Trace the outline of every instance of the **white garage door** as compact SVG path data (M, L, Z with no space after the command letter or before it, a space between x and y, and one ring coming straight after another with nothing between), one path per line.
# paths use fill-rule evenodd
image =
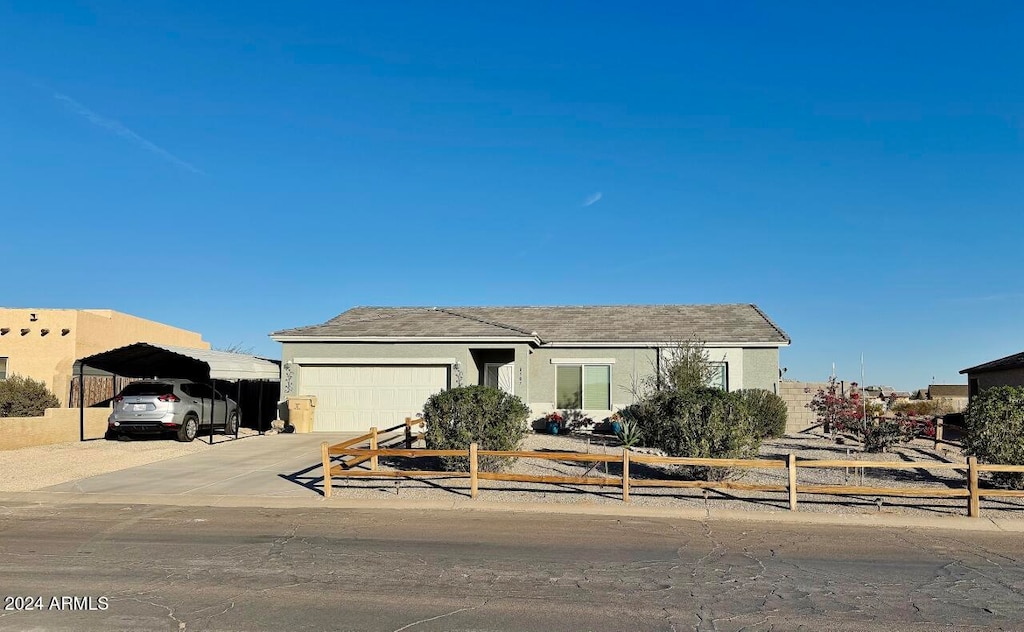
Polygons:
M371 427L382 429L403 423L406 417L415 416L422 412L423 405L431 395L448 388L448 366L433 366L356 365L352 366L301 366L298 390L304 395L312 395L317 397L314 419L314 431L366 431Z

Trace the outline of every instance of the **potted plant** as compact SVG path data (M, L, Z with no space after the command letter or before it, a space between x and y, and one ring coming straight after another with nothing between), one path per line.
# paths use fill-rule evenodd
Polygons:
M619 412L615 412L608 420L609 424L609 428L612 434L619 435L621 434L623 426L622 423L622 417Z
M562 422L564 421L563 417L556 411L545 416L546 426L546 431L550 434L555 435L560 434Z

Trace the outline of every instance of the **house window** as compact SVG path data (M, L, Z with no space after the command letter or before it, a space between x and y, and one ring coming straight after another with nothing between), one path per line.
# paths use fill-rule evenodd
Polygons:
M970 378L969 381L969 398L973 398L979 394L979 378Z
M611 367L607 365L557 365L556 407L563 409L603 410L610 410Z
M712 388L717 388L728 392L728 365L724 362L713 362L712 364L713 371L707 385Z
M6 379L7 375L7 371L8 359L7 357L0 357L0 379Z

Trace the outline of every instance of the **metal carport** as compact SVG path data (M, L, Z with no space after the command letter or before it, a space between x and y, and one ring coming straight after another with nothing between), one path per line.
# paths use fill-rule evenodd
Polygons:
M264 423L265 382L280 384L280 362L239 353L153 344L140 342L79 359L73 366L79 380L80 439L85 442L84 387L84 376L91 375L137 378L180 378L208 384L216 389L218 383L233 383L236 388L236 399L242 411L242 421L247 419L246 408L243 404L243 383L246 390L245 397L257 407L257 428L261 434L269 424ZM276 418L276 406L265 407L274 414L271 419ZM210 444L214 442L211 418ZM273 396L275 406L280 393Z

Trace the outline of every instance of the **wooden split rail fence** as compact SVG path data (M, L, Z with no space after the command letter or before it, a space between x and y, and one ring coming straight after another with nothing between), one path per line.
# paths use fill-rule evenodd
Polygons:
M787 494L790 510L797 510L798 494L912 497L919 498L967 498L969 517L980 517L980 497L1024 497L1024 490L980 489L979 472L1024 472L1024 465L979 464L975 457L969 457L966 463L942 463L915 461L799 460L792 453L785 459L733 459L670 457L636 453L624 448L620 453L608 454L591 453L481 450L475 442L466 450L435 450L411 447L415 441L423 438L423 433L413 433L412 427L425 425L422 419L407 419L405 423L383 431L371 428L369 433L334 445L325 442L321 445L325 497L331 497L333 477L369 478L469 478L471 498L477 498L480 480L620 487L624 503L629 501L631 488L651 487L774 492ZM835 485L798 485L799 468L834 468L960 470L966 473L965 488L885 487ZM732 481L718 481L633 478L630 474L630 464L643 464L752 469L784 469L788 471L788 484L757 484ZM576 476L534 475L479 471L479 458L484 456L592 463L619 463L622 467L621 476ZM470 471L400 470L380 470L379 457L467 457ZM369 460L369 469L352 469ZM382 437L395 443L382 447ZM404 441L406 448L392 447ZM333 464L332 457L342 457ZM365 442L369 447L356 447Z

